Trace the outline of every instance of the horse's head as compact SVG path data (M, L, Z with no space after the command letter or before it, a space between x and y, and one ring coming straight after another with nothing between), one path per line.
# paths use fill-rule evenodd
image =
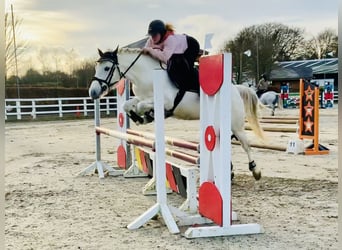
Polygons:
M118 66L119 66L117 52L118 54L118 47L113 51L103 53L99 48L98 51L100 57L97 61L95 68L95 74L91 81L89 89L89 96L93 99L97 99L107 94L110 90L114 88L116 84L121 78L121 73Z

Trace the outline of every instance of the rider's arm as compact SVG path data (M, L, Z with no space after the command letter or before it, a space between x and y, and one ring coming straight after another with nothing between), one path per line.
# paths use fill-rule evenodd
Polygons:
M256 84L256 88L259 89L261 85L261 81L263 80L261 80Z
M148 52L149 52L151 56L163 62L163 63L167 63L168 60L172 55L175 51L177 46L177 40L172 36L170 36L163 42L162 49L154 48L148 48Z

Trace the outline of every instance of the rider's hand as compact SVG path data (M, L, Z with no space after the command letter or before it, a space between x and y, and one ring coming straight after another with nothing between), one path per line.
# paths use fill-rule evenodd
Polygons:
M148 54L150 51L151 50L153 49L149 47L144 47L142 50L142 51L144 54Z

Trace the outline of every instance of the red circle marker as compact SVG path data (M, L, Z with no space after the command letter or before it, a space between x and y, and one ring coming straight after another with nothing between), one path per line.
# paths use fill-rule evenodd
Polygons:
M122 129L124 122L124 118L123 113L119 113L118 119L119 125Z
M123 77L118 83L116 89L117 87L117 91L120 96L122 96L124 94L125 88L125 80Z
M127 156L125 148L124 149L123 145L119 145L117 149L117 165L121 168L123 169L127 169L126 162L126 154Z
M213 126L208 126L205 131L205 144L206 146L209 151L213 151L215 147L216 141L216 136L215 131Z

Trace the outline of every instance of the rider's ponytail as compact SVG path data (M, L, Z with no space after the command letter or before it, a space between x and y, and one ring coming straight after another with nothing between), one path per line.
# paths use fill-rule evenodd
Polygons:
M169 23L166 23L165 26L166 30L169 31L174 32L175 30L173 25Z

